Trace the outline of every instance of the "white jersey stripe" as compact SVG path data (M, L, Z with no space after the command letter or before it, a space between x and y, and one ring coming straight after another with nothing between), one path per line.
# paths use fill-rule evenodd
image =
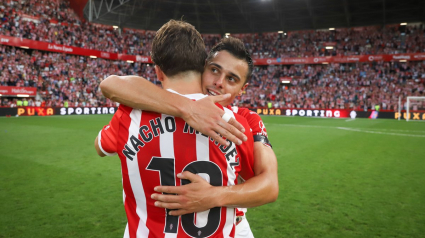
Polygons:
M143 185L141 180L139 166L138 164L137 153L132 160L127 159L127 166L129 179L131 186L135 199L137 207L136 212L139 217L139 224L137 230L137 237L148 237L149 231L146 225L147 217L146 198L144 192ZM129 129L129 138L127 142L128 145L131 145L130 137L134 136L138 139L138 133L142 114L142 110L133 109L130 115L131 121Z
M230 234L232 230L233 226L233 224L236 224L236 220L235 209L233 208L226 208L226 222L224 227L223 232L224 237L230 237Z
M202 135L199 133L200 134L196 134L196 150L197 160L200 161L208 161L209 159L209 138Z
M234 171L231 166L228 166L227 168L228 180L228 184L227 184L228 186L235 185L236 175ZM232 118L236 118L235 117L232 111L227 108L224 107L224 109L225 113L226 113L230 114ZM233 144L232 146L234 146Z
M164 134L160 134L160 149L161 157L175 158L174 157L174 146L173 133L171 133L166 130L165 129L165 118L168 117L173 117L165 114L162 114L161 117L161 122L164 129Z
M200 161L208 161L210 160L209 155L209 138L204 136L203 135L199 133L200 134L196 134L196 152L197 160ZM208 219L208 215L210 210L206 210L206 211L196 213L195 215L196 219L196 226L200 227L204 227L207 223ZM209 182L209 176L206 174L197 174L200 176L204 179Z
M122 177L123 194L123 203L125 206L125 200L126 196L124 188L124 181ZM121 175L122 173L122 167L121 169Z
M125 206L125 200L126 196L124 188L124 179L122 178L123 193L123 203ZM121 175L122 173L122 167L121 169Z
M128 226L128 222L125 229L125 232L123 238L130 238Z
M123 238L129 238L128 222L127 222ZM126 196L125 194L125 190L123 188L123 203L125 207L125 200ZM121 170L121 175L122 173L122 168ZM123 183L123 178L122 180L122 185ZM124 185L123 186L124 188Z
M226 211L226 221L225 226L223 232L224 236L229 236L233 227L233 223L234 224L236 220L235 213L235 209L231 208L227 208ZM231 166L228 165L227 168L228 183L227 184L228 186L235 185L236 175L234 171ZM224 108L225 113L230 114L232 118L235 118L234 113L230 110L228 108L224 107L223 110Z
M164 134L160 134L159 138L160 140L160 149L161 157L166 158L175 158L174 151L174 137L173 133L168 132L165 128L165 118L168 117L173 117L165 114L161 114L161 122L164 128ZM177 237L177 233L165 233L165 238L175 238ZM164 223L165 225L165 220Z

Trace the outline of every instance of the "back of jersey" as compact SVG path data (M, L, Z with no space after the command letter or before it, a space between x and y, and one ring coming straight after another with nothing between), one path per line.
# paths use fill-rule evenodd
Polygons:
M241 146L231 145L227 147L219 145L206 136L196 132L181 119L169 115L147 112L122 106L117 113L120 117L117 141L117 151L121 160L124 192L124 202L127 215L128 223L124 237L178 237L233 237L235 216L235 210L231 208L217 207L204 212L184 215L180 217L168 215L166 209L155 207L151 196L154 191L154 187L161 185L178 186L189 183L189 181L177 179L176 175L184 171L189 171L206 179L211 185L218 186L234 185L237 176L243 165L253 164L253 144L252 139ZM242 121L249 138L253 138L249 131L246 121ZM232 113L227 108L227 113ZM242 120L237 116L237 120Z

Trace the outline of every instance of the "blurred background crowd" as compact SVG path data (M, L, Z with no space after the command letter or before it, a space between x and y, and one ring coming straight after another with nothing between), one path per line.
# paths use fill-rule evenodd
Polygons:
M379 104L382 109L397 110L399 97L405 100L406 96L424 96L425 61L405 62L382 62L341 64L337 63L314 65L280 65L256 66L250 84L242 96L237 98L234 105L251 107L300 108L353 108L361 110L373 108ZM82 56L22 49L9 46L0 46L0 86L37 87L37 97L27 99L29 106L111 106L116 105L102 96L98 86L101 80L110 75L140 75L158 85L153 65L91 58ZM70 8L68 1L27 0L15 1L0 0L0 35L18 37L64 45L124 54L149 56L154 32L126 29L117 29L107 26L82 22ZM282 33L235 34L234 36L240 38L254 58L275 58L325 56L340 56L378 54L416 53L425 52L425 33L423 25L414 25L401 28L397 25L390 25L320 31L303 31ZM203 35L207 51L220 40L220 35ZM16 107L16 98L2 98L1 107ZM291 84L281 84L281 77L292 77ZM326 49L326 42L332 42L332 49Z

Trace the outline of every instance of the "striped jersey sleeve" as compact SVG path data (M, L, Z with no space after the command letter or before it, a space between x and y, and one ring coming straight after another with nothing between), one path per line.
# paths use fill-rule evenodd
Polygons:
M267 146L272 147L272 146L268 138L268 136L266 128L261 118L256 112L252 111L247 108L241 108L233 107L232 110L239 115L243 116L247 121L252 131L254 142L260 142Z
M117 154L117 141L116 143L117 134L119 127L119 120L122 114L122 109L119 108L115 114L114 114L112 119L109 123L109 124L104 126L98 135L98 144L100 149L105 155L109 156L113 156Z

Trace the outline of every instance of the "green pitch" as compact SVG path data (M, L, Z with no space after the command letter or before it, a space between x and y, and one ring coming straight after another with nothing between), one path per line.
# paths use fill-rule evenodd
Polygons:
M247 216L254 234L257 238L280 237L333 237L337 238L356 237L424 237L425 230L425 123L389 120L347 119L325 119L281 117L263 117L279 163L280 195L275 203L248 210ZM117 157L99 158L95 153L93 142L98 132L110 120L110 116L88 116L0 118L0 237L122 237L126 222L122 199L120 164Z

